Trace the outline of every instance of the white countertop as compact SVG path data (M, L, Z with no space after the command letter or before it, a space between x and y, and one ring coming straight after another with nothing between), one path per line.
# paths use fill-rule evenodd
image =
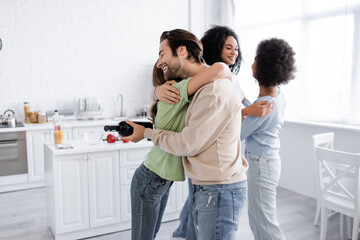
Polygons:
M86 141L81 139L82 140L71 140L66 142L66 144L68 144L72 146L74 148L70 149L57 149L54 144L55 143L49 142L45 142L45 147L51 150L52 154L55 156L68 155L86 153L90 153L106 151L111 151L125 149L132 149L146 147L152 147L153 143L152 142L145 139L137 143L130 142L128 143L123 143L122 141L118 141L114 143L108 143L105 141L103 141L98 144L92 145L87 142Z
M104 119L102 120L87 120L89 121L81 120L63 120L61 124L63 128L84 127L98 126L113 125L117 125L120 121L119 119L118 121L111 119ZM29 124L23 123L24 127L2 128L0 128L0 133L12 132L27 131L32 131L41 130L52 129L53 127L53 122L47 122L49 123L37 124ZM141 121L146 120L143 118L133 118L132 121Z

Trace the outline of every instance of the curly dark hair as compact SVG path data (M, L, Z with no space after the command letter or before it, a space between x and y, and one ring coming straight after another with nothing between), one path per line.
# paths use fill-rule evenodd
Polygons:
M203 57L208 65L212 65L216 62L224 62L221 58L221 52L223 48L226 38L230 36L234 37L237 43L238 47L238 56L234 64L229 66L232 73L237 74L240 68L242 57L241 50L240 52L240 47L237 34L229 27L223 26L213 25L210 29L206 31L204 35L201 39L203 46L204 52Z
M172 51L173 56L177 56L177 54L176 50L181 46L186 46L186 48L188 52L188 57L189 61L192 57L196 62L200 63L204 63L203 54L203 48L202 44L198 38L195 35L188 31L181 29L173 29L175 30L168 31L164 31L161 36L160 39L160 43L166 39L168 40L168 44Z
M256 78L260 85L267 87L276 86L282 84L286 84L295 77L294 73L296 72L295 59L294 57L295 53L290 45L283 39L272 38L270 39L261 41L258 46L256 51L255 64L255 70L254 77Z

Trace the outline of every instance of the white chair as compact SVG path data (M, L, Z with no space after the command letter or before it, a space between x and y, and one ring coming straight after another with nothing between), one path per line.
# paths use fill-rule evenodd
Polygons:
M316 146L322 146L331 149L333 149L334 145L334 134L333 132L329 132L327 133L318 134L311 136L313 137L313 141L314 151ZM314 158L315 168L316 186L317 202L314 220L314 225L317 225L318 223L319 218L320 214L320 197L321 199L320 192L320 187L319 174L318 163L316 157Z
M315 156L317 160L321 194L320 200L321 210L321 229L320 240L326 240L327 224L328 220L327 211L332 210L346 216L353 218L352 240L357 240L359 231L360 205L360 153L353 153L343 152L327 148L323 146L315 146ZM343 215L341 218L341 226L343 226ZM342 239L344 232L342 229Z

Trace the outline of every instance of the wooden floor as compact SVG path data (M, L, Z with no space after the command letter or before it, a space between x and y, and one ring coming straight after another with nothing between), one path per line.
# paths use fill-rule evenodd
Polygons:
M4 193L0 193L0 239L13 240L38 240L53 239L51 232L47 227L46 220L45 188L38 188L34 189ZM279 187L278 192L278 218L285 235L288 240L319 240L320 227L312 225L315 209L315 200L295 193ZM241 222L237 235L239 239L249 240L253 239L248 223L246 206L242 213ZM329 222L328 233L327 240L340 240L339 225L339 216L335 214ZM162 224L157 240L168 240L173 230L177 227L178 221L173 221ZM91 238L95 240L108 240L112 239L123 240L130 240L130 231L123 231Z

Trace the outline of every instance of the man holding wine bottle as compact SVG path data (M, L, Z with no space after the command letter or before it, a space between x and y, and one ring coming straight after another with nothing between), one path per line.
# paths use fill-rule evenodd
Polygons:
M203 86L196 92L188 108L185 121L185 128L179 133L157 129L153 130L127 121L133 128L133 134L128 137L122 137L122 139L136 142L146 138L151 139L156 146L163 150L182 157L186 175L192 179L192 189L189 193L190 199L190 206L196 231L197 239L235 239L237 227L239 223L241 210L245 202L247 185L245 172L248 166L246 161L241 155L241 148L239 136L241 125L241 104L231 82L226 79L220 79ZM192 34L184 30L175 29L171 31L166 31L161 35L157 67L163 70L165 80L181 78L185 79L193 76L209 67L202 61L198 61L194 59L202 59L202 51L198 52L196 56L189 54L184 35Z

